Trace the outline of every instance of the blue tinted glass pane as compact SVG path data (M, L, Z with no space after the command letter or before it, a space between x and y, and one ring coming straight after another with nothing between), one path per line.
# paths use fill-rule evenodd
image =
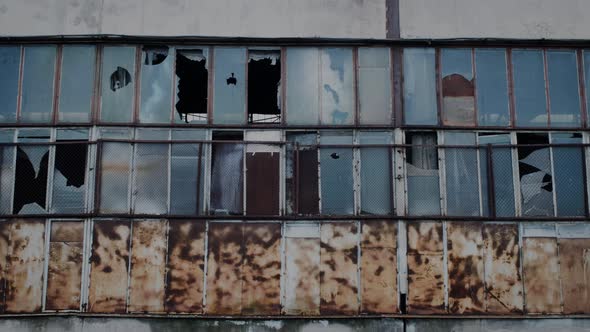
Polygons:
M585 195L584 193L585 189L583 165L584 165L583 156L583 148L579 146L577 147L553 147L553 154L557 211L557 216L581 216L585 215ZM582 134L561 133L552 133L552 144L582 144Z
M407 135L406 144L412 145L406 151L406 159L408 199L408 213L411 215L440 215L440 200L438 162L437 147L436 149L437 139L435 133L411 133Z
M205 164L201 162L199 152L203 157L206 153L207 145L203 144L200 148L199 144L182 144L172 144L171 151L171 169L170 192L170 213L178 215L192 215L197 213L197 189L198 187L200 199L199 206L199 212L203 210L204 204L203 205L204 192L203 194ZM202 130L188 130L182 131L176 130L172 132L172 140L202 140L206 139L206 131ZM201 177L198 181L198 177L199 163L201 163Z
M546 108L546 99L544 77L544 67L542 51L530 50L514 50L512 55L514 82L514 93L516 113L516 124L521 127L544 126L548 125L548 118Z
M479 198L477 160L477 153L476 149L462 148L445 148L445 154L447 201L447 214L459 216L475 216L479 215ZM475 133L452 133L445 133L445 145L475 145Z
M174 50L167 47L148 48L144 47L142 54L141 87L141 104L139 116L140 123L169 123L171 114L172 102L172 70L174 59Z
M321 210L322 214L334 214L338 215L351 214L354 212L353 179L352 148L320 148L320 163L321 167L320 174L321 182ZM352 133L348 132L320 132L320 144L352 144Z
M32 47L25 47L25 53L22 88L22 95L21 118L22 122L49 122L51 118L51 113L53 108L54 78L56 50L55 46L36 46Z
M62 65L61 69L59 105L58 112L60 122L88 122L90 118L90 114L94 84L95 68L95 47L91 46L64 46L62 53Z
M19 68L20 62L20 47L8 46L2 46L0 49L0 122L15 122L16 118L17 97L18 91Z
M245 84L246 48L215 48L214 55L215 59L214 64L215 68L214 85L214 99L213 122L217 124L244 124L246 119L245 112Z
M406 48L403 52L403 58L404 114L405 124L416 125L437 125L436 79L435 70L435 50L427 48Z
M321 75L322 81L321 86L322 112L321 114L322 124L339 125L343 125L352 124L354 120L353 89L353 74L352 49L348 48L328 48L322 50L322 55L321 59L322 65L322 70Z
M391 143L392 134L388 132L361 132L359 143L363 146L360 148L361 166L360 176L361 188L361 213L366 214L379 214L383 215L392 213L393 202L392 195L392 172L393 172L390 148L384 147L370 147L371 144L387 144Z
M479 125L486 126L507 126L510 122L508 94L508 81L506 71L506 61L505 50L501 49L477 49L475 52L475 57L477 76L476 92L477 98L477 108Z
M443 49L441 53L442 69L443 118L444 125L475 125L474 91L471 49Z
M391 81L390 58L389 48L358 48L358 55L359 59L358 80L360 123L363 124L386 125L391 123Z
M319 124L319 95L320 91L319 86L319 50L315 48L287 48L287 79L286 92L287 109L286 120L289 125L315 125Z
M493 187L494 192L496 216L506 217L510 216L514 216L514 193L512 169L512 162L511 149L507 147L497 147L491 146L492 169L494 182ZM490 216L488 190L488 179L487 175L488 169L488 160L487 147L480 149L480 168L483 206L484 216ZM479 145L510 145L510 138L509 134L479 134Z
M552 126L558 126L577 127L581 125L580 110L580 103L576 54L574 51L547 51L549 90L551 113L550 121Z
M135 86L134 81L136 48L132 47L105 47L103 50L102 60L101 81L101 121L106 122L130 122L132 118L133 103Z

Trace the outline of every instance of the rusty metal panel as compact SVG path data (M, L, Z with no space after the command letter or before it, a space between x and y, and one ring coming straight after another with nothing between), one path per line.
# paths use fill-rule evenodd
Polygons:
M243 259L242 244L242 227L241 223L209 223L208 248L206 306L205 310L207 314L218 315L237 315L241 313L242 275L242 263Z
M319 315L320 311L320 238L287 238L285 243L286 259L286 300L284 308L285 313L289 315Z
M10 234L10 230L12 226L12 222L5 221L1 221L0 224L0 313L3 313L5 310L6 282L6 277L8 258L8 254Z
M245 253L242 271L242 314L251 314L256 315L260 314L271 315L276 315L280 314L280 287L281 265L280 247L281 241L281 225L277 223L258 223L254 224L244 224L243 229L245 249Z
M7 284L6 289L6 312L17 313L28 313L41 311L44 267L45 237L45 222L42 220L16 220L12 225L10 232L10 239L8 249L8 267L6 275Z
M168 224L166 220L152 221L133 221L131 252L131 261L128 312L164 312L164 300L165 278L166 258L167 240L166 236Z
M93 233L92 254L90 259L91 267L89 284L88 303L90 312L111 313L126 313L127 297L129 252L130 240L130 221L94 221Z
M557 243L555 238L525 238L523 246L523 265L525 296L525 309L527 313L561 313L561 299L559 273L559 264L557 252Z
M559 238L559 255L563 292L563 310L565 314L585 314L590 313L590 251L590 239L567 239Z
M361 252L361 311L365 313L373 313L377 314L386 313L395 313L398 311L397 282L397 254L396 250L397 244L397 224L392 221L365 221L362 225Z
M246 166L247 170L246 179L246 210L248 214L257 215L279 215L279 183L280 179L279 172L279 152L255 152L253 153L247 153L246 160Z
M447 224L449 289L449 311L452 313L479 313L484 312L484 283L483 260L483 247L482 224L478 223L457 222Z
M518 225L514 224L484 224L484 266L485 276L486 312L495 314L522 313L523 309L523 285L520 270L520 255Z
M359 309L358 290L358 228L356 224L352 223L323 223L320 229L321 243L320 260L320 312L323 314L357 314Z
M407 229L408 243L407 258L408 262L408 296L407 301L408 313L417 314L432 314L445 312L443 265L443 235L442 224L439 222L416 222L412 223L408 223Z
M75 221L71 222L63 221L56 221L51 223L51 230L49 254L46 301L46 310L80 310L80 304L83 252L84 225L83 221Z
M187 313L202 313L204 270L205 236L205 224L200 222L190 221L169 221L168 252L168 274L166 292L166 311L170 312Z

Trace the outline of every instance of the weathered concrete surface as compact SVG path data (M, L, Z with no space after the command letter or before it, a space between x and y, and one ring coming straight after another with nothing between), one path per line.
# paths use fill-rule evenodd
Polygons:
M322 37L371 38L385 38L386 30L386 15L385 0L254 0L237 2L230 0L202 0L198 1L182 0L67 0L0 0L0 35L18 36L33 35L106 34L171 36L231 36L254 37Z
M409 320L406 329L407 332L428 332L433 331L474 332L495 331L499 332L510 331L532 331L539 332L562 331L576 332L585 331L590 331L590 319L498 319L499 320L491 319L470 319L466 320L454 319L424 319L422 320Z

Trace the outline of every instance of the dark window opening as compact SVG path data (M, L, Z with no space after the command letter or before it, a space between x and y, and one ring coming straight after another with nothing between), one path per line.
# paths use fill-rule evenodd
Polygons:
M46 209L47 178L49 153L47 148L41 147L30 146L26 147L17 147L17 154L15 180L15 188L14 197L13 214L24 213L42 213L46 211L40 211L39 206L42 210ZM35 204L38 206L30 205L28 204Z
M281 76L280 55L280 51L271 51L249 50L248 73L248 123L280 123L281 119L281 100L280 96L281 86Z
M524 133L518 133L517 140L519 145L518 149L519 169L523 215L532 216L549 216L553 215L553 182L550 159L549 146L541 146L544 144L549 144L548 134Z
M176 56L177 90L178 88L177 97L176 109L181 121L188 123L195 121L207 121L208 74L206 58L202 50L178 50Z
M317 132L288 132L287 136L288 145L287 143L286 178L286 194L287 202L286 206L288 214L309 215L319 214L319 182L318 165Z
M132 82L132 79L130 74L127 69L118 66L116 70L111 74L110 79L110 88L113 92L126 86Z
M162 63L167 57L169 48L166 46L156 46L154 47L144 47L143 50L145 56L144 61L144 65L158 65Z
M54 212L76 213L77 212L84 212L86 187L85 182L87 155L87 144L83 143L72 143L68 144L60 144L56 146L55 153L55 170L53 178L53 191L52 208ZM63 139L58 141L64 142Z
M212 148L211 175L211 191L210 202L212 214L227 215L238 215L243 213L243 161L244 157L243 144L238 142L219 143L214 143ZM214 141L243 141L243 132L214 132L212 137Z

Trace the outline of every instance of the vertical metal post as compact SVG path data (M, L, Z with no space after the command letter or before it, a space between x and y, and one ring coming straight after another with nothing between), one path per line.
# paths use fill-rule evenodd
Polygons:
M491 218L492 217L496 217L495 190L494 176L493 163L493 152L491 144L487 144L486 148L487 174L487 180L488 184L487 188L488 200L488 205Z
M199 143L198 156L198 165L197 167L198 171L196 185L197 183L197 188L196 198L197 202L196 203L196 207L197 215L200 215L200 209L201 189L200 191L201 183L202 163L202 152L203 142Z

